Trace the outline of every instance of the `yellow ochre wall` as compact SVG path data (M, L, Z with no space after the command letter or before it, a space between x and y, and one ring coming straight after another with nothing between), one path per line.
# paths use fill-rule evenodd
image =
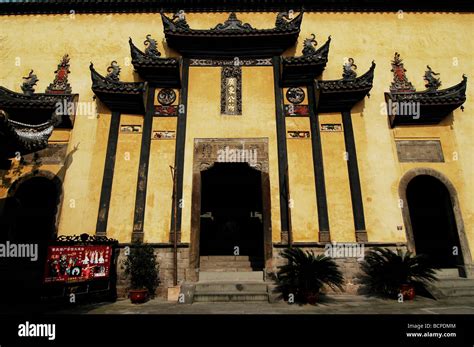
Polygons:
M322 79L339 79L345 57L354 57L360 75L368 69L373 59L377 64L371 97L356 105L352 113L367 231L369 241L402 242L406 240L405 231L396 229L404 224L398 204L399 179L412 167L430 167L443 173L455 185L470 246L474 248L474 183L473 130L474 86L472 80L474 43L469 38L473 29L473 14L439 13L404 13L401 19L397 13L305 13L298 44L285 55L301 54L303 39L314 33L320 46L331 35L332 39L328 63ZM140 80L133 72L127 40L130 35L139 47L147 34L152 34L164 56L178 55L166 47L159 14L77 14L73 17L65 15L0 16L0 85L19 92L22 79L32 67L40 80L36 89L39 93L53 80L53 72L62 55L68 53L71 58L70 84L81 102L93 102L88 64L92 60L99 72L104 73L111 60L117 60L122 68L121 79L127 81ZM274 96L272 67L245 67L242 74L243 116L224 117L219 114L220 68L190 67L184 176L183 241L189 241L190 222L192 149L194 137L269 137L269 145L273 241L279 241L280 224ZM93 233L95 229L111 111L99 106L99 116L78 116L70 138L69 151L78 146L66 175L64 186L64 200L59 227L60 234ZM389 64L396 50L404 60L408 78L420 90L424 90L422 76L428 63L439 74L445 88L460 82L463 72L468 75L467 99L464 113L459 108L440 125L435 127L404 127L391 130L383 113L383 92L388 91L392 78ZM336 241L354 241L354 231L342 133L322 133L322 139L331 235ZM295 205L292 212L295 241L317 241L317 220L310 140L288 140L290 193ZM132 229L138 155L141 136L120 134L109 221L109 234L123 242L129 242ZM168 165L174 164L174 141L152 141L145 225L145 240L164 243L168 237L171 200L171 182ZM398 163L394 138L440 138L446 163ZM225 20L228 13L190 14L186 15L190 27L209 28ZM238 18L258 28L274 27L275 13L239 13ZM305 120L287 120L288 129L306 130ZM341 122L338 114L321 115L321 122ZM133 154L127 164L120 159L126 149ZM141 123L140 116L127 116ZM155 126L173 128L173 123ZM6 189L1 189L0 198L6 195ZM75 200L74 209L67 202ZM20 66L15 65L16 58L20 58Z
M273 82L273 67L242 67L242 115L236 116L225 116L220 114L220 95L221 67L189 67L189 86L185 152L183 193L182 236L182 241L189 241L190 233L191 210L192 172L194 138L244 138L261 137L268 138L269 162L269 174L271 186L271 216L274 241L279 241L280 224L277 151L275 106Z

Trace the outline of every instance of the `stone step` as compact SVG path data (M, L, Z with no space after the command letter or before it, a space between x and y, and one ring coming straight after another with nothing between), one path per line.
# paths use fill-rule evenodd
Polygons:
M216 292L235 293L258 292L263 294L267 293L267 284L263 282L197 282L195 288L195 293L211 293Z
M260 260L262 259L257 259L253 257L243 255L241 256L228 255L230 256L224 255L220 255L218 256L200 256L200 260L201 262L206 261L247 261Z
M259 270L263 268L263 261L259 260L255 260L248 256L204 256L200 258L200 271L232 272L243 271L249 272L250 271Z
M448 278L459 278L459 270L456 268L444 268L446 269L441 269L436 271L436 274L437 278L441 279Z
M194 302L248 302L253 301L264 302L268 302L268 294L260 292L246 292L242 293L228 292L209 292L205 293L194 293Z
M249 261L211 261L207 260L209 261L201 261L200 264L200 268L207 267L252 267L253 263Z
M458 278L454 279L442 279L436 282L435 283L436 286L440 288L445 288L466 287L473 287L474 289L474 279L461 278Z
M201 268L200 271L205 272L252 272L255 270L254 269L250 267L236 268L227 267L223 268L203 267L205 268Z
M234 282L247 281L263 281L263 271L199 271L199 282L221 281L230 281Z
M474 296L474 287L450 287L448 288L438 288L445 296L449 297L470 296Z
M471 279L458 277L459 278L440 278L438 281L430 283L427 287L428 291L437 299L448 297L465 296L474 296L474 279L470 278Z

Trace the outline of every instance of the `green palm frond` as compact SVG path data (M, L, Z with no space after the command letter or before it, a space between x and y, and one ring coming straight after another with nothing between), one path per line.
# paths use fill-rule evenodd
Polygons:
M433 265L425 255L415 255L410 252L405 252L399 249L395 252L387 248L375 248L366 254L361 266L363 273L361 280L363 284L370 292L392 296L398 293L402 284L412 284L423 287L429 282L437 280L435 271L437 267Z
M343 276L334 260L323 255L319 255L315 256L313 251L304 251L298 248L287 248L282 253L282 257L287 260L287 264L280 267L277 275L278 289L285 297L292 292L301 299L301 294L309 291L318 293L325 284L334 290L338 289L343 290L344 281Z

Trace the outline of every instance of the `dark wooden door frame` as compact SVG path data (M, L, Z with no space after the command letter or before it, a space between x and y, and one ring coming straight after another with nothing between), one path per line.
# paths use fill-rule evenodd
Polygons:
M256 166L250 167L261 172L262 197L263 231L264 235L264 260L266 269L271 267L272 251L271 207L271 202L268 155L268 138L241 138L237 139L221 138L213 138L211 139L195 139L194 144L193 174L192 185L191 223L190 252L189 265L191 270L197 273L199 268L200 246L200 224L201 202L201 172L210 169L217 162L217 156L216 149L220 146L229 146L243 144L250 146L255 146L259 149Z

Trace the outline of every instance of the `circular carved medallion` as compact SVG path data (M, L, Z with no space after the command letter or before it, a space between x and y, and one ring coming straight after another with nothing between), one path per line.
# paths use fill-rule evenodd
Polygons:
M303 89L298 87L292 87L294 88L289 88L286 93L286 96L287 100L294 104L299 104L303 101L305 97L305 93Z
M176 99L176 94L174 90L173 89L165 88L166 89L161 89L157 97L159 103L166 106L171 105Z

